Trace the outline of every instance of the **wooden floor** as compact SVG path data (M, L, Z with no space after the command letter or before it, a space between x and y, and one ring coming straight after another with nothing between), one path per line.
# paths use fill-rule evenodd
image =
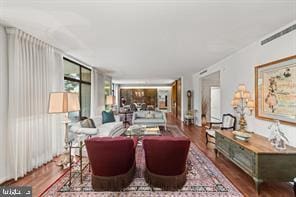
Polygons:
M167 119L169 124L174 124L178 125L181 130L189 137L194 144L198 146L201 151L208 157L212 160L212 161L229 180L246 196L258 196L289 197L294 197L293 188L291 184L285 183L265 183L261 184L260 189L260 195L257 195L254 183L251 177L249 176L237 167L231 162L222 156L217 158L215 157L214 150L214 145L211 144L207 146L205 144L205 133L204 129L191 126L187 126L169 114ZM15 182L13 181L6 182L5 185L24 186L33 186L33 196L37 196L40 194L57 179L66 171L57 166L56 166L54 161L53 161L35 170L24 177Z

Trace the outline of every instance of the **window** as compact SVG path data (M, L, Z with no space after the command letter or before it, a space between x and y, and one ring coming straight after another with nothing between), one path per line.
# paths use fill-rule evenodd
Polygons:
M73 112L69 113L69 119L73 121L78 121L82 117L89 117L90 115L91 90L91 70L81 65L66 58L64 58L64 83L65 91L78 93L79 94L80 102L80 109L82 109L78 112Z
M104 83L104 89L105 103L105 109L108 109L108 105L106 104L107 98L107 96L111 95L111 90L112 92L111 87L111 81L109 80L105 80Z

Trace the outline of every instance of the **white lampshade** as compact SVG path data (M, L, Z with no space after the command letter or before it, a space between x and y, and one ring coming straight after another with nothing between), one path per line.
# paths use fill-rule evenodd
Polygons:
M109 105L113 105L115 102L115 97L111 95L110 95L108 96L107 96L106 100L106 104Z
M232 100L231 103L232 107L237 107L237 104L235 100Z
M49 96L49 102L48 113L66 113L70 112L79 111L80 110L79 97L77 93L63 92L51 92Z
M234 97L236 99L240 99L241 97L241 92L237 91L236 90Z
M247 107L250 109L254 109L255 108L255 104L253 100L249 100L247 104Z
M246 91L246 86L244 84L240 84L238 88L239 91Z
M244 91L243 94L243 98L245 99L249 99L250 97L250 92L248 91Z

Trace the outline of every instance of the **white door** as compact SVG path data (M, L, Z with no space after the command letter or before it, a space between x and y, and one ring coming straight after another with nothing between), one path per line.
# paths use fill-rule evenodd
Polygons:
M221 111L220 100L221 94L220 87L211 87L210 90L211 100L210 107L210 111L211 121L220 121L221 119Z

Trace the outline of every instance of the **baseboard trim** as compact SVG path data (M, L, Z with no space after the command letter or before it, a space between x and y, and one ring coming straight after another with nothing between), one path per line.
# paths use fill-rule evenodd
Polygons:
M6 182L7 181L11 180L11 178L5 177L3 178L1 178L0 181L0 185Z

